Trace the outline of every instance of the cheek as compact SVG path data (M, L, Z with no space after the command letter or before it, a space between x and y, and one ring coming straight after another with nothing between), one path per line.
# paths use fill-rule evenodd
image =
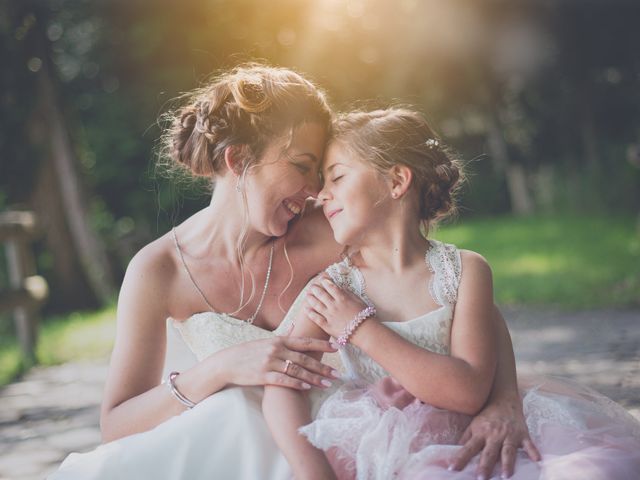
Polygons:
M383 197L384 193L378 182L367 181L364 179L359 179L347 188L353 204L367 210L373 210L379 205L380 201Z

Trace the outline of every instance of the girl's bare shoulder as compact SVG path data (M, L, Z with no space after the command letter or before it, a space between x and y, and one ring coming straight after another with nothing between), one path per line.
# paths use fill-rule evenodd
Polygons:
M463 266L468 266L469 268L473 268L490 269L490 266L487 260L480 254L474 251L465 249L458 249L460 256L461 262Z
M459 249L462 273L461 280L461 284L474 284L481 283L490 285L492 282L492 270L490 265L486 259L480 254L471 250Z

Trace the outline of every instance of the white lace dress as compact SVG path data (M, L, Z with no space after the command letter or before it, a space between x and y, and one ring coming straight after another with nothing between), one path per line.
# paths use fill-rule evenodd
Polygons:
M381 367L356 347L349 344L339 352L346 370L347 382L323 402L313 422L300 430L315 446L325 450L340 479L439 479L443 478L476 479L477 458L462 472L450 472L446 469L453 454L460 448L457 444L471 417L436 408L421 402L410 395ZM526 385L521 381L525 415L530 432L544 459L539 465L528 460L522 450L519 454L514 479L640 479L640 424L620 406L591 390L563 382L540 379ZM432 240L425 259L433 275L430 285L424 287L441 308L406 322L383 322L386 326L413 343L436 353L448 356L453 315L462 268L459 251L453 246ZM352 291L369 304L362 273L347 260L329 267L328 272L336 284Z
M192 409L170 419L147 432L136 434L102 445L89 453L72 453L48 479L108 480L127 479L179 480L217 479L276 480L292 478L289 466L273 440L262 413L263 387L233 387L219 392L202 401ZM219 350L241 343L287 333L304 297L303 291L280 326L272 332L228 316L209 312L196 314L183 322L170 321L196 358L201 360ZM339 369L339 360L336 353L333 359L325 357L324 361ZM176 367L182 357L178 355L169 370Z

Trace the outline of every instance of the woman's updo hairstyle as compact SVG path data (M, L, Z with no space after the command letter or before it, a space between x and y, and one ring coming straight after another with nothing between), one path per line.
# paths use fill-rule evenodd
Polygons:
M162 137L162 150L170 160L186 168L195 176L214 177L224 171L224 152L227 147L236 145L243 148L243 170L259 159L268 143L276 138L288 135L290 140L295 128L306 122L315 122L325 126L328 133L331 125L331 112L323 92L299 74L288 69L272 67L253 63L240 66L215 78L206 85L184 96L186 104L166 115L169 125Z
M464 179L462 165L452 150L445 146L427 122L422 114L406 108L390 108L366 112L351 112L338 116L333 126L332 141L337 141L357 157L369 163L384 176L392 167L399 164L409 167L413 173L412 188L416 190L419 202L419 215L428 228L444 218L456 212L456 195Z

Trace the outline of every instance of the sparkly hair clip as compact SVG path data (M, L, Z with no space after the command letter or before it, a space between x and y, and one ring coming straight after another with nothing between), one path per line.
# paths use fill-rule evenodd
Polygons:
M425 143L428 148L434 150L440 147L440 142L436 139L431 138L427 140L426 141Z

